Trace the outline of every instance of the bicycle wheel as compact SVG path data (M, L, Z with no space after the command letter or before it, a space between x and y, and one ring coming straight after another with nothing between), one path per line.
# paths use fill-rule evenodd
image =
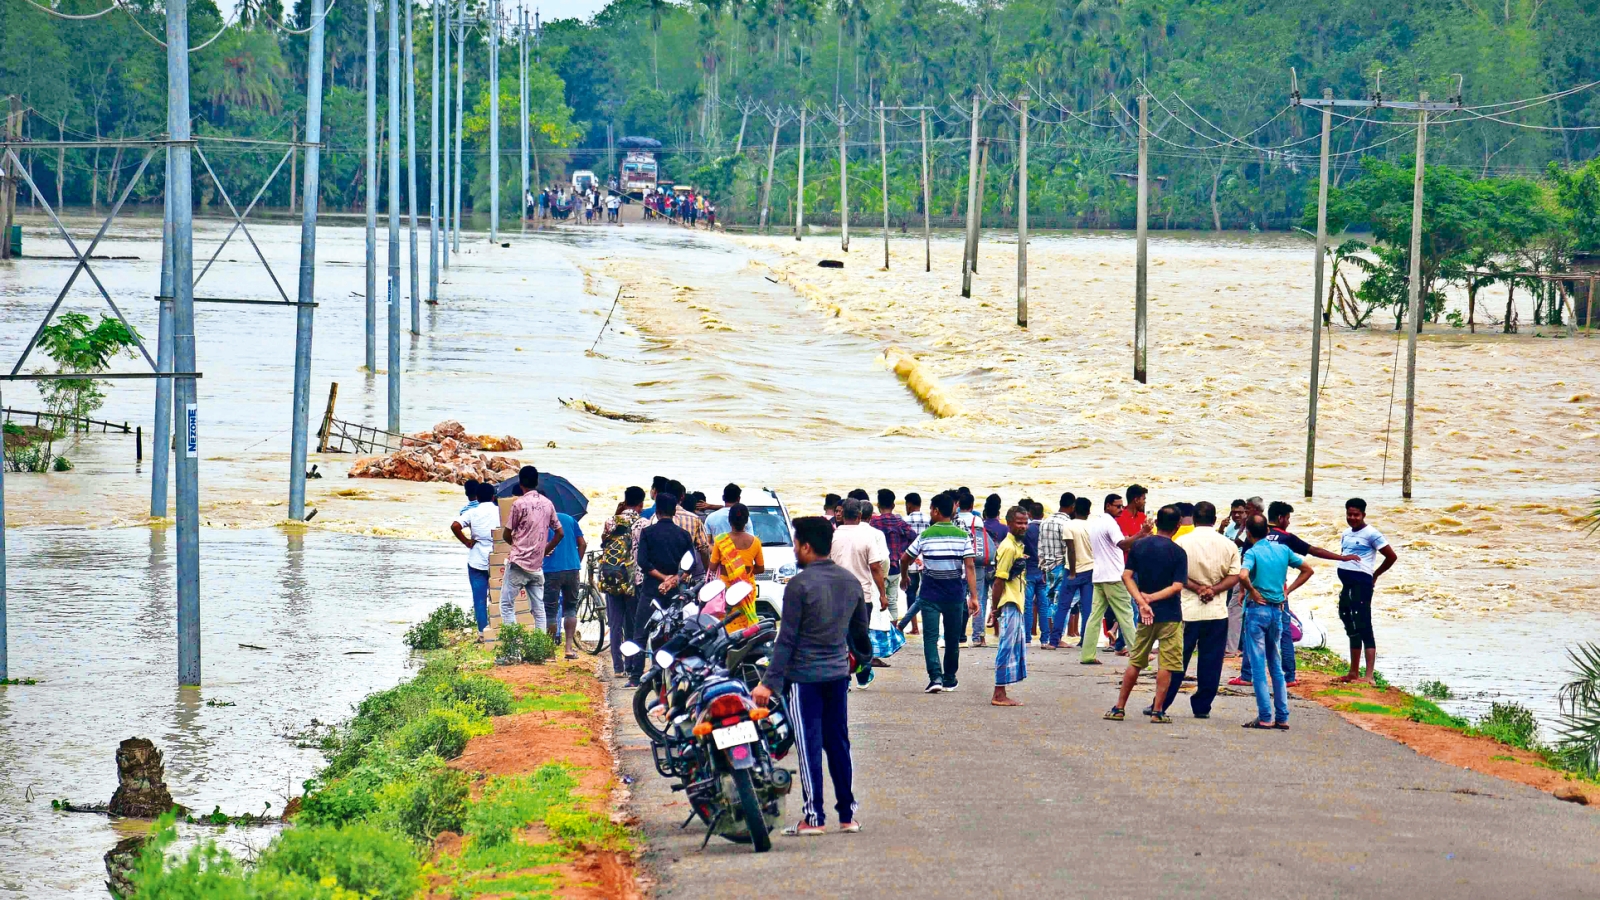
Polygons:
M575 639L580 648L592 655L597 655L606 648L606 608L604 595L588 584L580 584L578 590L578 619Z

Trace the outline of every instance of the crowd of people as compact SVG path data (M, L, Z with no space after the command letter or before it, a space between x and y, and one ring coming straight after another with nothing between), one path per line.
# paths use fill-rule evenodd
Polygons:
M679 191L666 187L661 187L647 193L644 200L645 220L661 220L691 228L703 223L708 230L716 229L716 206L708 197L693 190Z
M1345 527L1337 552L1313 546L1290 531L1293 506L1256 497L1231 501L1225 518L1211 501L1173 502L1148 512L1149 491L1137 484L1098 499L1063 492L1053 513L1026 497L1007 507L996 493L981 502L964 486L931 496L859 490L825 496L821 513L792 521L797 570L785 582L777 639L766 678L753 694L760 703L781 692L797 725L805 817L785 834L821 834L826 820L819 797L825 751L843 830L859 831L851 785L846 694L871 685L879 631L921 634L928 695L958 691L962 649L996 643L992 705L1022 706L1009 692L1027 678L1027 651L1077 650L1081 665L1100 665L1101 641L1127 663L1106 720L1121 721L1140 674L1155 666L1155 696L1141 715L1166 724L1190 664L1198 657L1190 709L1195 718L1209 718L1226 657L1242 657L1241 673L1228 684L1252 687L1257 709L1245 729L1288 730L1287 688L1296 684L1293 644L1299 624L1286 601L1315 575L1308 557L1334 561L1340 585L1339 614L1350 645L1350 669L1339 681L1372 681L1377 657L1371 610L1375 584L1398 559L1381 532L1366 520L1367 503L1359 497L1345 501ZM649 488L631 487L601 529L600 588L606 593L614 673L639 684L646 654L623 658L622 641L642 642L654 600L669 595L683 577L744 581L757 589L766 564L738 485L728 484L718 505L673 479L658 475ZM511 520L511 547L501 601L502 621L511 621L507 598L526 588L542 626L576 610L544 597L564 580L546 570L574 563L559 553L570 540L580 561L586 545L576 522L557 514L537 492L537 472L526 466ZM475 554L468 564L479 628L485 624L486 575L476 572L481 514L470 503L453 529ZM748 599L735 628L754 618L757 594ZM694 562L688 574L679 570L686 553Z
M587 224L605 223L618 224L622 197L614 190L602 191L592 184L584 188L572 187L545 187L537 194L528 191L524 200L524 215L528 221L572 221Z

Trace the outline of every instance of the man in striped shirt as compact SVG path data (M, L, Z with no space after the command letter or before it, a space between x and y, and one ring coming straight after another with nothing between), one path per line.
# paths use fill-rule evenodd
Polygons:
M940 693L956 690L960 645L965 615L978 616L977 583L971 539L966 530L951 522L955 501L949 494L940 494L932 499L931 525L907 548L900 561L902 592L908 587L910 565L920 557L923 567L920 595L925 661L929 677L925 693ZM942 631L946 638L942 666L937 644Z
M911 528L914 535L919 535L932 524L927 513L922 510L922 496L916 492L908 492L904 499L906 512L903 518ZM909 588L900 591L904 598L908 617L917 601L922 575L922 565L918 562L913 564L909 571L902 569L902 573L909 574ZM919 619L912 618L910 634L920 634Z

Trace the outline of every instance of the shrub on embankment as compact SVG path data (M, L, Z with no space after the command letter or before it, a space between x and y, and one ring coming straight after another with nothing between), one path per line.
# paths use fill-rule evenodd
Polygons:
M209 840L183 854L169 855L178 836L170 817L159 822L134 871L135 897L159 900L388 900L416 896L429 873L465 883L511 877L520 869L560 861L578 847L623 848L628 834L572 794L578 783L566 766L547 764L528 775L488 779L478 800L472 800L474 776L447 766L447 761L461 754L469 738L493 731L492 717L513 713L513 695L505 683L483 674L494 665L489 651L470 644L432 653L415 678L364 698L351 718L321 739L327 765L306 786L291 824L248 866ZM430 862L433 840L446 831L466 835L463 854ZM542 824L554 843L529 843L522 832L532 823Z

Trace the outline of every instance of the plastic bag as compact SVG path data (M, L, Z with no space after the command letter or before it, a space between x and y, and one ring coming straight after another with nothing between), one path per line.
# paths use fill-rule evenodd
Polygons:
M906 644L906 638L896 625L888 610L874 609L869 624L869 636L875 657L881 659L888 658L900 650Z

